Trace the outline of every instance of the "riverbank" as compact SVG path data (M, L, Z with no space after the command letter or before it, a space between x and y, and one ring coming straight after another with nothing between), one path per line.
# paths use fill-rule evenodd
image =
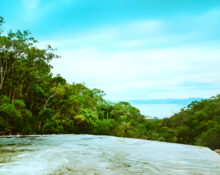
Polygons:
M216 149L216 150L213 151L220 155L220 149Z
M17 138L34 137L41 137L54 136L58 136L62 135L64 136L73 135L80 136L78 135L91 136L112 137L120 138L135 139L149 141L155 142L170 143L175 144L186 145L198 147L202 147L207 148L215 152L220 155L220 149L215 149L215 150L208 147L199 145L195 145L179 143L170 142L154 140L150 140L142 138L138 138L126 137L113 136L112 134L112 136L108 135L99 135L83 134L39 134L23 135L18 134L16 135L0 135L0 138Z

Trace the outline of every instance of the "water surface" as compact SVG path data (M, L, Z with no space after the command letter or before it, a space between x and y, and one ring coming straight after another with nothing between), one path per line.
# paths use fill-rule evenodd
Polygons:
M148 116L160 118L161 119L166 117L170 117L176 113L180 112L180 109L187 106L187 104L132 104L131 102L132 105L136 107L140 110L141 114Z
M0 138L0 175L68 175L70 174L79 175L83 174L88 175L92 174L101 175L128 175L136 174L167 175L213 175L220 175L220 156L208 148L178 144L151 141L125 138L121 138L106 136L80 135L48 135L46 136L33 136L18 138L19 137L4 138Z

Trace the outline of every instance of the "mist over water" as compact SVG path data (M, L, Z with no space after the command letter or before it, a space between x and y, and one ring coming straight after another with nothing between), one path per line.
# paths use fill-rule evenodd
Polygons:
M198 101L205 100L205 98L194 98L178 99L174 99L170 98L172 99L156 99L138 100L131 100L129 101L132 106L134 106L140 110L141 114L152 117L156 117L160 119L168 117L170 117L176 113L180 112L181 109L188 106L190 104L194 101Z
M170 117L176 113L177 113L184 107L188 105L186 104L138 104L132 103L132 105L139 109L141 113L141 114L152 117L156 117L161 119L162 118Z
M20 138L13 137L11 138L0 138L0 175L66 175L72 174L76 175L89 174L111 175L134 174L149 174L154 175L158 174L163 175L171 174L180 175L193 175L197 174L202 175L216 175L220 174L220 156L215 153L208 148L202 147L151 141L136 139L122 138L107 136L79 135L49 135L45 136L32 136Z

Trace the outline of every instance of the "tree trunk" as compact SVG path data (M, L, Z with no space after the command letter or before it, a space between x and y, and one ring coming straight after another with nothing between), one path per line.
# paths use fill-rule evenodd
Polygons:
M11 133L11 130L9 129L5 131L1 131L0 134L1 135L5 135L7 133Z
M54 97L54 94L52 94L46 101L42 109L42 110L47 107L48 104L50 99Z

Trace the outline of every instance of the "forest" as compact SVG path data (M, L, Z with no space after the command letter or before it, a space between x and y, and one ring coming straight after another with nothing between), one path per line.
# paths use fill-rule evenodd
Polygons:
M193 102L179 112L169 118L161 119L148 119L148 117L141 114L139 110L127 102L112 103L104 99L105 94L102 90L96 89L90 89L81 83L69 83L60 75L54 75L51 73L52 67L49 62L53 59L59 59L59 56L55 54L55 50L49 45L44 50L37 47L37 40L27 31L10 31L8 32L3 30L4 19L0 16L0 135L15 134L25 135L34 134L84 134L107 135L135 138L196 145L206 146L212 149L220 148L220 95L207 99Z

